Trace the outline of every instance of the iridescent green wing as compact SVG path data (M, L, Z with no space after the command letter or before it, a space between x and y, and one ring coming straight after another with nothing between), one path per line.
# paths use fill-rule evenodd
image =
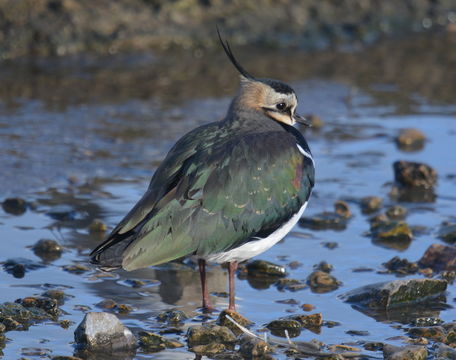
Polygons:
M149 214L137 237L125 251L122 266L129 270L166 262L187 255L194 254L202 256L225 251L241 244L260 234L270 233L290 218L308 198L313 182L313 168L309 162L298 150L295 137L287 132L270 132L266 133L244 135L227 142L220 141L214 146L207 147L195 153L183 163L174 187L160 200Z

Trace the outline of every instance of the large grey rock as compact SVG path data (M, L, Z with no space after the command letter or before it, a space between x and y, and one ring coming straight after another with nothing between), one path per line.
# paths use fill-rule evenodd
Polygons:
M431 279L406 279L372 284L355 289L341 296L343 300L350 303L355 303L361 306L373 309L380 308L387 309L399 306L408 305L428 300L441 294L447 289L447 283L445 280Z
M74 333L77 346L88 350L107 351L128 350L137 348L137 342L135 337L129 329L122 324L114 314L103 312L89 312L77 328Z

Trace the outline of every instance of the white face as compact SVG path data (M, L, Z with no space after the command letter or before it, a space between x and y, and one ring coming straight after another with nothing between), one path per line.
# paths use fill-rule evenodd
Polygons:
M275 91L270 87L266 94L264 103L262 105L263 110L265 111L268 116L280 122L290 125L294 125L296 121L294 117L297 104L297 98L294 93L286 94L279 93Z

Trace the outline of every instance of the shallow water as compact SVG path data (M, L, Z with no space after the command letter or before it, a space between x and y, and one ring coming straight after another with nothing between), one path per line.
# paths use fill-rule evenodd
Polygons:
M127 273L122 271L103 277L94 267L80 275L64 271L63 266L76 263L87 264L87 254L103 237L87 230L95 217L113 227L141 196L153 171L177 138L196 126L223 117L237 82L234 72L220 54L166 54L165 58L146 55L109 59L80 59L48 60L35 63L3 64L0 68L0 78L5 86L0 92L0 153L2 197L21 196L34 205L19 217L0 211L0 237L4 243L0 260L21 257L45 266L27 272L22 279L0 271L1 302L39 294L49 288L63 289L70 297L62 307L62 318L73 322L66 330L52 322L36 325L23 332L8 332L4 358L9 359L24 357L34 359L73 354L73 332L87 310L99 311L95 304L107 298L132 306L133 313L118 316L133 330L146 329L158 330L164 326L154 318L160 311L176 308L196 317L185 326L199 322L200 291L198 272L186 264L173 264ZM255 322L255 331L271 321L291 313L302 313L298 306L281 304L276 301L292 298L303 304L313 304L324 319L339 322L338 326L322 328L318 335L304 329L297 340L317 339L328 344L350 343L362 345L362 341L379 341L404 345L396 336L405 335L399 326L411 319L393 317L376 319L357 311L339 299L339 295L363 285L395 279L394 274L379 274L383 263L397 255L416 262L431 243L441 242L435 235L442 221L454 218L456 205L456 169L452 147L456 138L456 83L452 65L456 57L453 37L438 35L380 44L370 49L346 53L282 54L259 50L254 54L239 50L239 58L246 58L246 67L260 76L278 77L291 83L300 99L299 112L318 114L325 122L320 130L306 130L306 136L316 160L316 187L305 216L332 210L334 201L343 199L349 202L353 216L344 231L314 231L297 227L282 242L258 257L286 266L290 278L305 280L315 265L324 260L334 266L333 275L343 283L339 289L325 294L312 293L309 288L296 292L280 291L273 285L260 285L239 278L236 283L238 312ZM398 159L425 162L435 168L439 176L434 203L402 203L410 210L406 220L410 225L423 227L408 247L399 250L378 246L366 234L370 225L355 201L370 194L383 197L385 207L396 203L388 196L393 178L392 163ZM395 145L394 138L400 128L420 128L428 138L422 151L402 152ZM59 259L46 263L36 256L30 247L41 238L57 239L66 249ZM446 299L448 309L431 313L445 321L456 321L456 289L450 284ZM209 289L214 292L226 291L226 270L214 265L209 272ZM137 353L137 359L195 358L184 348L152 354ZM55 220L47 213L62 210L71 209L71 220ZM129 286L127 279L143 280L147 284L139 289ZM212 296L218 309L226 308L227 298ZM368 330L369 336L355 336L347 334L347 330ZM324 242L337 242L338 246L331 250L324 246ZM303 265L293 269L287 265L297 260ZM373 270L364 272L352 271L361 267ZM381 353L363 351L381 358Z

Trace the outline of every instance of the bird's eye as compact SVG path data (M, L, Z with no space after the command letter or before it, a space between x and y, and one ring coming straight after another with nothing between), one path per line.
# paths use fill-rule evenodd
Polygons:
M286 108L286 104L284 103L278 103L276 106L277 109L281 111L285 109Z

